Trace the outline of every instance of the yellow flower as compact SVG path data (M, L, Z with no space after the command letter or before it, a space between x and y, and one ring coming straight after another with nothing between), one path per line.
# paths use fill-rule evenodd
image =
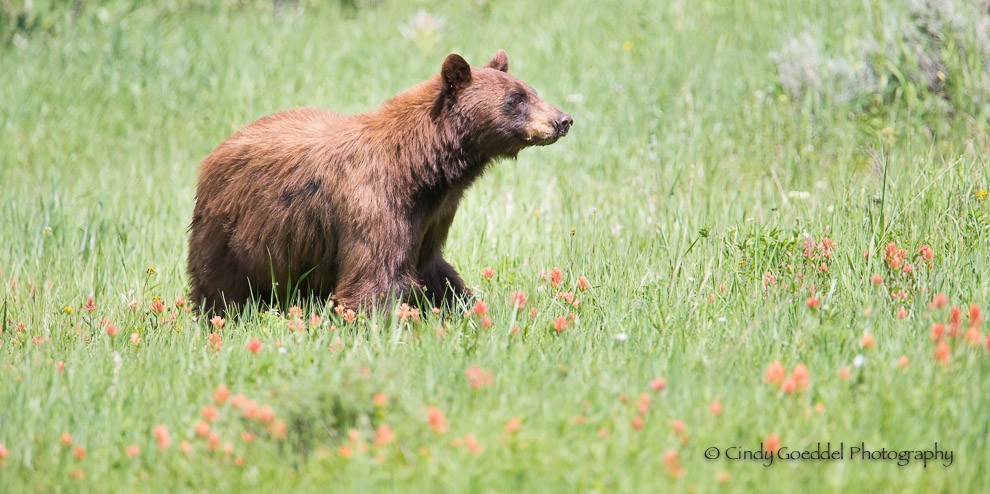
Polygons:
M631 51L633 49L634 45L632 41L624 41L622 45L623 50L627 51Z
M156 274L157 271L155 267L153 266L148 266L146 269L146 271L148 275L152 275Z
M72 307L68 306L66 306L62 309L65 314L67 314L71 315L73 312L74 311Z
M976 195L977 199L982 200L986 198L989 192L985 189L981 189L976 192Z

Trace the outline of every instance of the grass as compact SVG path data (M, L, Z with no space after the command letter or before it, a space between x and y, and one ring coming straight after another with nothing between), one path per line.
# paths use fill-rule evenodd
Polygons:
M966 340L970 307L990 304L989 128L979 116L931 114L896 104L866 113L789 99L777 88L770 53L812 22L829 46L843 46L845 33L873 30L863 2L587 2L547 2L387 3L363 8L324 6L277 17L264 7L165 2L157 6L89 5L75 23L61 16L0 49L0 314L0 404L0 491L326 491L543 491L552 492L721 491L987 491L986 397L990 390L990 353L984 333L974 345ZM454 50L479 65L501 47L508 51L513 72L576 118L567 138L497 165L467 193L447 244L448 257L488 306L491 328L475 316L422 314L419 323L386 314L363 314L350 323L318 301L300 301L305 319L316 313L324 321L311 331L290 331L287 316L253 311L223 326L219 352L207 341L213 327L172 304L186 293L185 248L199 160L235 129L267 113L300 104L363 112L439 70L443 57ZM851 460L829 462L706 460L707 447L756 449L772 435L792 451L827 442L900 450L953 450L952 465ZM929 327L950 320L949 308L929 308L934 293L943 293L963 311L961 336L943 338L951 357L938 363ZM399 33L420 7L445 19L438 44L414 44ZM802 362L811 374L808 388L790 395L764 379L768 366L778 359L789 371ZM217 406L217 452L194 432L204 406ZM889 241L904 249L914 275L890 267L883 254ZM806 234L835 241L834 253L804 252ZM216 405L213 391L222 385L243 398ZM556 266L564 276L559 288L539 276ZM518 290L528 295L524 310L513 312L511 298ZM156 424L168 430L168 448L154 432ZM556 295L575 291L577 309ZM256 409L267 405L275 414L269 423ZM252 337L263 343L256 355L246 349ZM560 334L553 321L575 316ZM921 245L933 248L932 261L921 258ZM522 423L515 433L504 429L513 417ZM162 314L152 311L155 296L165 302ZM666 380L662 393L650 387L657 377ZM483 375L475 390L467 371ZM108 336L104 317L120 331Z

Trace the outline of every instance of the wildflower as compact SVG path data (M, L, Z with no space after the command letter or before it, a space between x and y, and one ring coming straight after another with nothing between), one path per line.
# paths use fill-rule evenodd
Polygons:
M804 242L804 246L803 250L804 256L810 258L813 256L814 252L818 245L814 238L811 234L806 234Z
M899 307L899 308L897 312L897 316L899 320L903 320L907 318L909 314L909 312L907 308L903 306Z
M211 423L215 421L219 414L219 412L217 408L211 405L205 405L201 408L200 413L201 415L206 421Z
M222 338L219 334L215 332L211 332L208 337L208 343L210 347L212 347L215 351L219 352L221 348L222 342Z
M709 408L710 408L711 413L716 416L718 416L722 413L723 409L723 406L721 402L716 400L711 403Z
M875 339L871 333L864 333L860 341L862 347L868 350L875 346Z
M632 420L631 425L633 429L637 431L641 430L644 426L644 421L642 417L637 415Z
M716 476L716 482L720 484L726 484L731 480L731 476L729 472L724 470L720 470Z
M289 318L292 319L297 319L302 317L303 313L302 309L297 306L293 306L288 309Z
M676 419L671 422L672 429L675 434L679 434L683 433L686 429L686 424L682 420Z
M314 328L320 325L322 321L321 317L317 314L313 314L309 320L309 326Z
M197 421L194 427L194 431L197 436L204 438L208 436L211 432L210 426L205 422L201 421Z
M473 307L471 311L474 315L483 316L487 315L488 311L487 304L482 300L478 300Z
M775 386L780 386L786 376L786 370L783 365L779 360L774 360L767 368L765 374L765 380Z
M178 296L174 301L174 305L177 309L180 308L184 307L186 305L186 301L185 300L182 296Z
M777 280L775 276L769 271L767 271L764 276L763 281L763 286L765 291L769 287L775 287L777 284Z
M840 369L838 373L838 378L843 381L847 380L851 375L851 369L847 366L841 368Z
M0 445L0 462L5 461L9 456L9 452L7 448L1 442Z
M213 395L214 401L219 405L223 405L228 399L230 395L230 389L224 384L222 384L214 390Z
M221 442L221 438L217 433L213 432L209 432L206 438L206 446L207 450L212 451L216 451L220 448Z
M253 337L246 345L247 350L253 354L257 354L261 349L263 345L261 341L257 338Z
M935 353L935 360L942 364L946 364L949 362L951 354L951 350L949 346L946 342L942 341L936 346Z
M680 464L677 451L673 449L669 449L663 454L662 461L664 465L668 470L669 474L673 477L679 477L683 474L683 470Z
M107 323L105 327L106 334L111 337L112 337L116 336L119 332L118 328L114 325L111 323Z
M583 275L579 277L577 285L578 290L582 291L582 292L587 290L590 288L590 284L588 280L585 276L584 277Z
M763 450L769 453L774 454L780 449L781 445L781 441L776 434L772 433L763 439L762 446Z
M662 377L657 377L652 380L649 384L650 388L654 391L659 393L665 389L667 384L665 379L661 378Z
M94 297L93 295L90 295L87 300L83 307L86 311L91 312L95 311L97 308L95 304Z
M609 429L604 427L603 427L598 430L598 434L599 438L603 439L607 437L609 434Z
M482 452L484 448L479 444L473 434L466 434L463 439L466 448L469 454L476 456Z
M639 399L639 405L638 410L641 415L645 415L649 408L650 400L650 396L646 393L641 393Z
M956 337L961 328L961 320L962 316L961 309L957 306L952 306L950 309L948 333L950 337Z
M563 274L559 268L555 267L551 269L549 275L549 279L550 283L553 288L557 288L562 282L563 278Z
M813 296L810 296L806 301L806 306L812 309L816 309L821 305L820 301L817 297Z
M483 268L481 273L483 277L487 280L491 280L494 277L495 273L494 269L492 267L488 266L488 267Z
M859 355L855 356L852 363L854 368L859 368L863 366L865 364L866 360L864 356L862 355Z
M902 269L902 273L909 276L913 274L914 272L914 267L913 265L909 263L905 263Z
M939 309L943 309L947 306L949 301L947 296L944 293L940 292L934 295L932 301L929 305L929 308Z
M791 378L795 381L797 391L803 391L807 389L810 379L807 367L802 363L798 363L792 372Z
M72 445L72 438L71 434L67 432L63 432L60 437L61 441L64 446L68 447Z
M389 401L388 396L384 393L378 392L380 393L375 393L372 397L372 401L375 406L379 408L383 408L387 406Z
M390 443L396 438L394 433L388 424L382 424L377 427L375 433L375 438L373 442L374 446L382 446L386 445Z
M871 277L871 281L874 285L878 286L882 284L884 280L883 279L880 274L875 274Z
M492 371L487 371L476 365L471 365L465 372L466 375L470 384L473 389L480 389L492 385L493 381L493 375Z
M430 427L435 432L441 434L447 432L447 422L444 413L439 408L431 406L427 410L427 421Z
M70 472L70 476L75 480L80 480L85 478L85 471L79 468L75 469Z
M192 450L193 446L189 441L183 440L180 444L180 450L187 459L192 457Z
M56 365L58 373L62 373L64 369L65 365L64 361L58 361Z
M527 298L524 292L518 291L512 294L510 299L515 310L521 310L525 305Z
M835 246L835 242L828 237L823 237L818 247L822 254L826 259L831 258Z
M484 316L481 321L481 324L483 328L489 328L492 326L492 322L490 318L488 316Z
M985 189L981 189L976 192L976 196L978 200L982 200L986 198L988 195L988 191Z
M354 310L350 309L346 309L343 314L343 318L345 322L345 323L349 323L353 322L356 318L356 313Z
M171 439L168 430L166 426L162 424L158 424L152 427L152 432L155 437L158 449L163 450L168 449L171 443Z
M157 271L155 267L149 265L146 269L146 273L150 276L156 274Z
M560 333L567 329L568 323L567 319L562 316L558 316L554 321L554 328L557 333Z
M969 306L969 324L971 328L979 329L982 325L983 320L982 319L981 308L976 304L974 303Z
M287 321L287 326L290 331L297 332L302 332L306 327L304 322L299 318L294 318Z
M223 317L219 316L215 316L209 320L214 328L218 331L222 329L226 321Z
M794 393L797 389L797 384L793 377L786 377L782 382L780 386L781 389L784 393L789 395Z
M124 451L126 456L132 458L137 457L140 453L140 447L136 444L132 444L127 446Z
M930 330L930 337L933 341L937 341L941 340L945 333L945 325L941 323L933 323Z
M504 431L509 434L515 434L520 430L522 425L522 421L517 417L513 417L505 424Z
M250 444L254 442L256 438L255 434L249 431L242 431L241 436L242 441L246 444Z
M903 368L907 368L909 364L909 358L905 355L903 355L899 357L898 362L899 367Z
M926 244L919 247L919 253L925 261L931 262L934 257L934 253L932 248Z
M161 314L165 309L164 304L160 298L156 297L155 296L150 307L151 311L157 314Z

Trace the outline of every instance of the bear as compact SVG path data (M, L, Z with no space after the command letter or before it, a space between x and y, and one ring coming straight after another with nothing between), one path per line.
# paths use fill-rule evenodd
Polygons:
M550 145L567 134L574 121L570 115L539 98L533 88L508 72L508 56L501 48L485 66L472 67L455 52L445 57L439 74L397 95L372 112L347 116L315 107L289 109L260 118L221 142L201 163L189 236L188 267L191 299L201 313L230 311L253 299L265 302L281 297L312 296L347 307L381 306L384 301L398 299L448 308L472 295L457 272L443 257L443 249L459 203L466 189L495 161L505 158L514 159L524 147Z

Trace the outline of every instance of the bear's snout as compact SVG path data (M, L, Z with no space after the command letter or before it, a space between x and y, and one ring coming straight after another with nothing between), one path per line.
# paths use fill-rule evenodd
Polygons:
M561 114L557 116L553 123L554 128L558 137L566 136L568 132L573 123L573 120L571 116L565 113L561 113Z

